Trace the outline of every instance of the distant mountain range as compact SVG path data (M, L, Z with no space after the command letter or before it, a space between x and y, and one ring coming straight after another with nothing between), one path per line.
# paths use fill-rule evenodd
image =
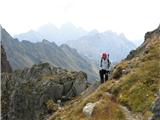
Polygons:
M39 42L43 40L43 39L47 39L49 41L54 42L59 45L64 44L64 43L69 45L71 47L77 49L80 54L89 58L93 60L99 61L100 57L100 54L105 51L109 52L110 54L111 61L116 62L121 60L126 57L126 56L129 52L131 50L136 48L136 45L135 45L124 36L126 35L122 34L118 35L117 33L110 31L108 31L100 33L96 30L92 30L91 32L88 32L84 30L81 28L77 28L71 23L66 23L59 29L55 26L52 24L47 24L41 27L36 31L31 30L31 31L14 36L14 37L19 39L20 40L25 40L33 42ZM135 43L138 44L140 43Z
M30 67L34 64L42 63L44 62L48 62L53 65L56 66L72 70L81 71L79 70L86 72L88 75L89 80L95 80L98 76L97 77L97 72L98 72L96 64L92 64L87 58L83 58L76 50L71 48L67 45L64 44L60 46L57 46L54 42L50 42L46 40L44 40L41 42L34 43L24 40L20 42L18 39L13 39L5 29L1 28L1 36L2 44L6 52L7 56L12 68L15 70L16 69L21 69L25 67Z
M91 59L97 60L97 62L100 58L100 54L105 51L107 51L110 55L110 57L111 61L116 62L121 60L126 57L130 50L135 49L135 45L126 38L124 34L121 34L119 35L114 32L110 31L102 32L104 33L99 33L99 32L95 30L93 31L92 31L85 36L78 38L80 39L68 41L65 43L67 44L71 47L77 49L79 53L88 57Z
M40 27L37 31L34 31L32 30L26 33L18 34L20 35L15 35L14 38L18 38L20 41L25 40L27 40L33 42L38 42L44 40L42 39L46 39L52 42L54 41L55 43L59 45L64 43L69 40L77 39L82 36L87 35L85 34L89 33L81 28L77 28L71 23L67 23L62 25L60 29L59 29L55 26L54 25L49 23L49 24L44 25Z

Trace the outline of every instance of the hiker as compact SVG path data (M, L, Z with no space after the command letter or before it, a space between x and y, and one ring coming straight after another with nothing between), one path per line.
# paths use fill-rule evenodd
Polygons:
M100 70L99 71L101 83L103 83L108 80L109 68L111 63L109 59L109 54L107 53L102 53L100 64ZM104 77L105 77L105 78L104 79Z

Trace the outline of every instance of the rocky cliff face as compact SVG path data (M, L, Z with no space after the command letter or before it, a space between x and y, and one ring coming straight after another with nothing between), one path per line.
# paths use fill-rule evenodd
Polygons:
M2 76L2 119L5 120L40 120L45 118L43 117L49 113L55 112L54 111L53 104L55 103L56 106L57 100L66 100L78 95L83 91L86 89L86 81L87 77L85 73L81 72L76 72L70 71L52 66L47 63L43 63L38 65L34 65L30 68L26 68L23 70L18 70L14 72L11 74L3 73ZM52 103L52 105L49 104Z
M1 46L1 72L3 73L4 72L8 72L8 73L12 72L12 69L7 59L6 53L2 45Z

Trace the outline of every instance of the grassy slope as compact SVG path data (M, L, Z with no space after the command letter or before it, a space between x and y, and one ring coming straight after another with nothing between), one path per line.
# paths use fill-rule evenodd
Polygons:
M110 99L108 95L106 95L104 91L110 88L113 84L114 83L110 82L109 86L106 86L105 84L101 86L94 92L88 96L86 97L80 97L76 98L72 104L70 102L69 105L67 105L62 109L58 111L52 116L51 116L49 120L117 120L118 117L119 119L120 120L124 120L124 116L121 110L117 104L114 100ZM91 118L87 118L82 112L83 108L88 102L97 102L96 106L93 112L93 116Z
M124 105L128 106L128 109L129 107L131 111L136 112L141 112L144 116L148 116L148 112L156 96L155 96L158 91L160 87L160 53L159 55L160 47L160 40L159 38L155 38L155 40L151 40L153 41L147 46L148 52L142 55L141 53L138 57L136 57L129 61L123 61L119 66L126 68L129 67L124 65L131 65L130 71L128 74L121 77L119 82L115 85L113 87L111 90L112 94L114 94L118 100L118 101Z
M132 112L137 113L141 113L144 119L145 120L150 116L151 116L150 109L151 106L156 97L156 94L160 88L160 52L159 54L160 48L160 37L159 35L155 35L150 38L149 42L145 45L145 49L141 51L138 55L130 60L126 60L121 62L120 64L116 66L115 70L113 72L112 76L119 76L117 77L118 81L113 79L102 85L94 92L88 96L84 98L83 97L83 96L76 98L74 102L72 104L66 105L63 109L58 111L52 116L51 116L49 120L122 120L120 119L125 120L125 117L121 109L120 109L118 104L121 104L127 106ZM83 107L89 102L98 102L93 112L93 116L90 118L85 117L82 111ZM109 98L109 97L104 93L109 92L114 95L114 99ZM121 72L125 69L126 73Z

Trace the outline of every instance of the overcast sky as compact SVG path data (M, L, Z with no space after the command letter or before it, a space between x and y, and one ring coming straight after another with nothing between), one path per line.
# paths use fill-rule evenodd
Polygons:
M13 35L29 31L31 29L35 30L43 24L52 23L58 27L67 22L71 22L77 27L81 27L89 31L93 29L96 29L101 32L107 30L111 30L118 33L124 33L128 39L132 40L143 39L144 33L148 31L157 28L160 23L160 0L0 0L0 24L12 35Z

